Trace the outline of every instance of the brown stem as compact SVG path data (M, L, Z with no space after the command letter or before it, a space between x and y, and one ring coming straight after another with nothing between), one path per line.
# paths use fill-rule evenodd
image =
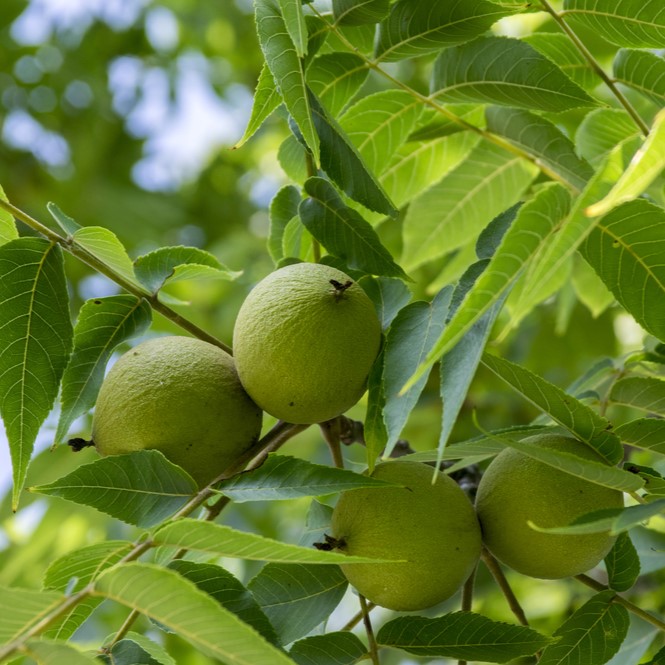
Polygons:
M617 594L611 601L615 603L623 606L632 613L654 626L661 631L665 632L665 622L642 609L621 596ZM574 576L576 580L597 591L604 591L609 589L609 587L584 574Z
M320 428L324 438L330 450L333 463L336 468L344 468L344 462L341 450L341 444L340 439L341 431L340 418L334 418L334 419L319 423Z
M64 237L44 225L23 211L9 203L0 199L0 207L53 242L59 245L66 251L101 274L109 278L126 291L149 302L152 309L201 340L214 344L231 354L231 348L160 301L157 294L151 293L137 283L132 282L116 272L106 264L80 245L71 237Z
M359 599L361 607L362 618L368 641L369 654L373 665L380 665L378 653L378 648L371 623L369 612L370 611L365 597L359 594Z
M481 559L491 573L501 590L511 610L521 625L529 626L527 618L520 604L508 582L500 566L497 561L485 547L481 554Z
M463 611L471 611L473 598L475 579L477 569L477 565L465 583L462 590L461 609ZM463 659L458 661L458 665L467 665L468 661Z
M599 64L591 53L567 23L562 15L556 12L547 0L540 0L541 4L568 37L597 74L609 88L612 93L628 113L640 130L646 136L649 132L649 128L628 100L616 86L614 81L609 77Z

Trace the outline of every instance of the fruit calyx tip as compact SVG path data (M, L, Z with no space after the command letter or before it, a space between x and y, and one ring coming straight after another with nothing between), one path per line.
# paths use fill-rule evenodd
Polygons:
M337 539L329 535L324 533L324 542L318 542L312 543L317 550L328 551L345 548L346 544L345 539Z
M73 452L79 452L87 447L94 447L95 444L93 440L86 440L82 438L73 438L68 441L67 445L71 448Z
M346 290L352 286L353 282L350 280L348 280L343 284L338 281L334 279L330 279L329 282L334 288L333 294L337 302L343 297Z

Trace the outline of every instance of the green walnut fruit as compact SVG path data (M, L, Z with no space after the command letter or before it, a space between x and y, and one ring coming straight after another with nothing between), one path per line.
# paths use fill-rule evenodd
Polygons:
M530 528L528 521L540 527L557 527L566 526L582 515L595 511L623 507L623 493L606 488L551 467L513 449L504 449L489 465L479 485L476 500L476 508L486 546L498 559L518 572L537 578L558 579L580 574L592 568L604 558L616 539L607 533L568 535L542 533ZM570 437L553 434L541 434L523 440L531 445L572 454L587 460L603 462L602 458L586 444Z
M342 494L333 512L331 541L339 551L352 555L407 561L403 563L343 564L342 569L349 582L364 596L373 602L389 609L406 611L426 609L452 596L470 575L477 563L481 549L481 533L471 501L451 478L439 472L433 485L433 468L417 462L396 461L376 465L372 477L401 485L397 487L351 490Z
M231 356L216 346L194 338L171 336L154 339L140 344L122 356L110 370L100 389L93 420L92 440L101 455L121 454L146 449L158 449L171 461L185 469L200 485L204 485L223 472L247 449L258 440L263 414L242 388Z
M323 422L339 415L355 404L364 392L369 371L378 353L381 341L381 327L373 304L362 288L341 271L325 265L309 263L298 263L277 270L260 282L249 294L241 308L236 321L233 340L234 357L241 381L247 392L262 409L275 417L291 423L309 424Z

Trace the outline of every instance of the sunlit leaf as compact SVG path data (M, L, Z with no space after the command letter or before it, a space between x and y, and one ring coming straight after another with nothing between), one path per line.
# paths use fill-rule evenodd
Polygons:
M295 187L291 185L287 185L279 190L273 198L270 204L270 227L268 243L268 249L273 260L276 263L284 257L283 252L283 238L285 229L289 222L297 215L301 197L300 191Z
M105 368L112 352L118 344L145 331L151 323L151 309L147 302L131 295L119 295L88 300L82 305L74 331L74 350L63 376L61 398L62 407L55 438L56 442L62 441L74 420L88 411L94 404L104 376Z
M404 253L402 264L407 271L463 245L475 237L492 219L518 200L536 174L536 167L522 159L483 141L453 170L437 183L413 201L408 210L404 223Z
M440 2L432 4L413 0L399 0L392 5L389 16L380 24L376 50L377 59L389 61L430 53L448 45L466 42L486 32L493 23L513 12L487 0L468 0L464 2Z
M507 383L526 399L548 414L555 421L570 431L579 439L587 443L611 464L616 464L623 458L623 450L616 435L609 431L609 422L589 407L546 380L523 367L507 360L486 353L482 359L484 365Z
M347 470L316 464L297 458L271 454L259 468L239 474L217 486L218 490L236 502L252 501L283 500L306 496L320 496L362 487L377 487L386 486L385 482Z
M229 665L285 665L292 662L284 653L270 644L254 630L189 581L172 571L149 564L129 563L106 572L95 583L95 593L123 604L159 622L180 635L205 655L218 659Z
M138 285L132 262L124 246L114 233L108 229L100 226L85 226L75 231L72 236L73 241L107 265L118 275L129 282Z
M571 25L581 25L614 44L625 47L646 48L661 48L665 41L665 14L660 0L613 0L612 4L599 0L564 0L564 13L565 19L571 19Z
M642 194L653 181L665 168L665 109L657 115L649 134L643 145L634 156L627 168L617 182L603 199L589 206L585 211L588 216L596 216L605 214L621 203L628 201Z
M576 611L554 632L553 637L558 639L544 649L539 661L539 665L573 665L586 662L602 665L610 659L619 649L627 633L629 625L629 615L625 607L611 602L616 592L609 590L598 593Z
M59 641L40 639L28 640L22 651L33 659L39 665L94 665L99 663L94 654L90 653L84 653L74 646Z
M155 450L147 450L122 455L115 455L102 458L92 463L82 465L66 476L46 485L32 487L30 491L59 497L81 504L89 505L120 520L143 527L151 526L159 523L174 513L186 503L196 491L197 486L187 473L167 460L161 453Z
M598 86L601 79L568 36L560 33L540 32L523 37L522 39L552 61L570 78L581 87L586 90L590 90Z
M42 238L18 238L0 246L0 411L9 443L12 462L13 491L12 498L13 508L17 507L37 433L53 405L71 351L73 332L68 306L69 299L65 277L63 256L59 247Z
M4 244L9 241L18 238L18 231L12 214L0 207L0 245ZM0 186L0 200L8 202L7 197L1 185Z
M166 283L212 275L222 279L233 279L241 273L231 271L227 268L214 256L210 253L195 247L176 246L174 247L163 247L141 256L136 259L134 266L137 279L152 293L157 293Z
M614 403L626 405L653 414L665 416L665 381L654 377L646 377L630 376L618 380L613 384L608 398Z
M379 175L385 170L396 151L409 137L421 112L421 103L411 95L403 91L389 90L364 97L348 109L340 120L340 124L361 155L370 170Z
M333 0L333 15L335 22L341 25L352 25L371 24L379 21L388 14L390 6L390 0Z
M340 601L348 585L347 580L338 566L328 566L324 567L308 565L269 563L247 585L258 603L270 620L283 644L288 644L310 633L315 627L328 618Z
M622 144L625 140L633 137L637 138L640 134L639 128L625 111L617 109L608 109L604 108L594 110L585 117L579 126L575 135L575 141L577 152L594 166L598 166L614 151L618 144Z
M586 260L591 264L620 303L646 331L665 341L665 311L661 305L665 296L665 265L662 260L665 250L665 210L642 199L638 199L621 205L600 219L580 249Z
M307 548L281 542L250 533L239 531L224 525L190 519L179 519L159 529L155 534L153 540L156 545L166 545L224 556L246 559L288 563L332 564L345 563L367 563L379 560L370 558L350 556L339 553Z
M298 126L306 143L313 155L315 163L319 162L319 142L312 118L307 92L303 66L288 31L277 0L255 0L256 21L259 40L265 59L288 110Z
M6 644L11 642L20 634L24 632L61 604L64 599L64 595L51 591L38 591L27 589L8 587L0 587L0 612L3 618L0 624L0 644Z
M665 59L649 51L630 49L619 49L613 63L613 71L615 80L636 90L661 107L665 104Z
M468 612L453 612L437 618L429 618L414 616L400 617L389 622L380 629L377 635L377 642L381 645L401 649L420 657L441 657L477 661L502 663L524 655L530 655L541 649L550 642L549 638L527 627L494 621L484 616Z
M369 70L364 60L358 55L345 52L325 53L314 59L307 70L307 81L309 86L319 99L321 103L333 117L337 116L360 88L368 76Z
M268 66L264 63L259 76L254 93L252 111L244 133L240 140L235 144L234 148L239 148L255 134L269 116L279 107L282 102L282 97L277 89L271 72Z
M290 36L299 58L305 57L307 51L308 36L307 27L302 9L302 4L301 0L279 0L279 3L286 28Z
M437 98L447 102L483 102L527 109L558 112L580 107L598 105L587 93L570 79L551 61L522 40L503 37L480 37L474 41L444 50L436 60L432 74L431 91Z
M411 293L409 289L401 279L385 277L374 278L369 276L365 276L358 282L370 298L374 304L383 330L388 328L397 314L411 299Z

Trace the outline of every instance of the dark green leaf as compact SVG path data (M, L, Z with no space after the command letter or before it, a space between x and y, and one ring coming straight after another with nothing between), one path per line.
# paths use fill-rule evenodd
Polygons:
M220 566L212 564L181 560L176 560L169 563L168 567L195 584L202 591L214 599L229 611L236 615L244 622L256 629L265 639L274 644L279 645L278 637L272 625L250 592L229 572Z
M405 306L410 300L412 295L409 289L401 279L385 277L373 278L375 277L365 276L359 282L360 285L370 298L374 304L383 330L388 328L401 308Z
M167 281L171 282L186 279L212 276L224 279L233 279L241 273L232 273L214 256L208 252L194 247L177 246L175 247L163 247L137 258L134 264L136 276L145 287L154 294L158 292Z
M443 657L476 661L504 663L520 656L534 654L550 642L549 638L527 627L493 621L481 615L468 612L454 612L438 618L427 618L415 616L401 617L390 621L381 628L377 636L377 641L380 645L398 648L420 657Z
M136 642L130 639L122 639L114 644L110 651L101 656L102 661L110 665L161 665L159 661L154 658Z
M170 570L150 564L129 563L107 571L95 583L95 595L109 598L138 611L182 636L200 652L230 665L292 665L292 661L281 651L266 641L255 631L209 596L198 589L195 584Z
M574 434L577 438L593 447L610 464L617 464L623 457L623 449L617 436L609 431L609 422L590 408L561 389L523 367L501 358L486 353L482 359L484 365L507 383L520 394L546 413L554 420Z
M432 76L431 90L440 99L446 102L484 102L527 109L558 112L598 104L586 92L567 77L554 63L523 41L504 37L481 37L472 42L444 50L436 60Z
M665 647L662 647L655 655L655 656L643 665L665 665Z
M619 46L641 48L661 48L665 42L665 17L661 0L614 0L610 3L593 0L564 0L564 15L571 20L572 25L581 25L610 42Z
M266 565L250 582L248 587L258 603L270 620L283 644L288 644L306 635L329 616L340 601L347 587L347 580L338 566L315 566L271 563Z
M464 2L441 2L431 3L414 0L399 0L393 4L389 16L380 24L376 50L377 59L388 61L398 60L406 57L422 55L440 50L444 46L466 42L486 32L496 21L511 14L512 10L484 0L468 0Z
M321 55L313 60L307 71L307 81L309 86L321 103L333 117L337 116L360 88L368 76L369 70L364 60L359 55L343 52L335 52Z
M665 455L665 420L657 418L642 418L623 424L616 428L615 432L624 443L639 448L648 450L661 455Z
M625 405L654 414L665 416L665 381L654 377L638 377L634 376L621 379L613 384L609 397L612 402Z
M388 14L390 6L390 0L333 0L333 15L335 22L341 25L354 25L369 24L378 22Z
M624 532L619 535L612 548L605 558L605 563L608 575L608 585L613 589L617 591L625 591L631 588L639 576L640 572L640 561L636 550L630 538L629 534Z
M300 640L293 645L289 653L290 657L299 665L352 665L367 656L367 649L356 635L348 631L343 632L331 632L324 635L317 635Z
M277 262L284 258L283 251L283 239L285 230L288 224L298 213L298 207L301 201L301 195L299 189L290 185L281 188L273 198L270 204L270 227L268 243L268 248L273 261Z
M297 458L271 454L263 464L257 469L241 473L218 485L218 489L234 502L283 500L307 496L320 496L362 487L385 487L387 483L351 471L313 463Z
M601 79L568 36L560 33L538 32L521 38L553 62L570 78L581 87L588 91L597 87Z
M600 219L580 248L584 257L594 268L622 306L630 313L643 328L660 339L665 340L665 311L661 305L665 296L665 265L662 260L665 250L665 210L642 199L622 204Z
M312 177L305 182L305 190L309 197L300 204L299 213L303 224L328 252L344 260L351 269L361 270L370 274L408 279L403 270L397 265L388 251L382 244L378 235L369 223L363 219L359 213L345 205L343 201L334 188L327 180L319 177Z
M87 300L80 310L74 333L74 350L63 376L61 398L62 407L55 438L56 443L62 441L74 420L88 411L95 403L99 389L103 380L105 368L113 350L120 343L145 331L151 323L151 308L146 301L131 295L119 295Z
M317 164L319 160L319 142L312 118L306 87L305 76L302 63L290 37L277 0L255 0L256 21L259 40L266 62L288 110L298 126L306 143L313 155Z
M473 150L457 167L413 201L408 210L404 223L404 254L402 262L406 270L410 270L462 246L474 238L491 220L516 202L537 173L536 167L522 159L486 142L481 142ZM448 141L457 137L453 136L441 140Z
M358 151L349 140L337 122L327 114L311 91L309 97L314 122L321 144L321 167L337 185L351 198L373 211L392 216L396 215L397 211L381 185L367 168Z
M649 51L628 49L619 49L613 63L613 71L615 80L636 90L661 107L665 105L665 59Z
M591 166L584 160L577 156L573 143L552 123L546 119L527 111L494 106L487 108L486 113L488 130L505 138L532 156L565 183L569 183L581 191L593 173Z
M628 611L622 606L611 602L616 592L610 590L599 593L589 600L555 631L553 637L560 639L545 648L539 661L539 665L574 665L585 662L603 665L618 651L628 631L629 623Z
M387 334L384 349L383 389L385 394L385 406L382 413L388 436L384 454L389 456L424 388L429 372L427 372L403 394L399 394L406 381L423 362L443 330L450 304L453 288L449 286L441 290L431 302L417 301L406 306L396 316Z
M0 246L0 360L0 412L9 442L12 463L13 489L12 499L13 509L17 508L37 433L53 405L71 350L73 333L68 306L69 298L65 278L62 252L58 246L39 238L18 238Z
M386 444L388 435L383 416L383 410L386 402L383 378L385 356L383 347L371 368L368 380L367 408L364 423L364 435L366 446L366 457L369 470L373 470L376 459L383 450Z
M159 523L171 515L184 505L196 491L197 486L187 473L167 460L159 451L146 450L133 453L106 457L89 464L82 465L70 474L47 485L32 487L31 491L63 498L73 502L91 506L120 520L143 527L148 527Z
M272 74L268 66L264 63L259 76L254 94L252 110L248 124L242 137L233 148L239 148L254 135L269 116L279 107L282 102L282 98L275 85Z

